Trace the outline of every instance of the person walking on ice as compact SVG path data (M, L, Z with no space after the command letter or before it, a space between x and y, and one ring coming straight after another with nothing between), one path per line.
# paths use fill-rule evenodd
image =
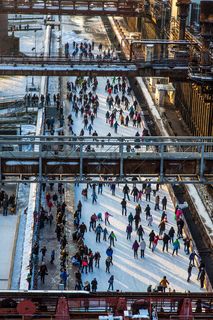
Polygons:
M105 261L106 269L106 273L110 273L110 267L112 263L111 259L109 258L111 257L107 257Z
M162 285L163 292L165 292L167 287L168 287L169 283L165 275L161 281L160 282L161 287Z
M174 255L175 252L177 256L178 255L178 251L180 248L180 243L178 239L176 239L173 243L173 251L172 255Z
M107 241L107 239L108 231L106 227L103 229L103 241Z
M112 274L108 281L109 285L108 287L108 291L112 290L113 292L114 290L114 277Z
M132 226L132 225L134 218L132 213L130 212L128 216L128 221L131 226Z
M131 240L132 226L130 224L126 227L127 239L127 240Z
M138 253L139 243L137 241L136 239L132 246L132 248L134 252L134 258L138 258Z
M119 125L117 121L114 123L114 130L117 135L118 125L119 127Z
M142 225L140 225L137 231L137 232L139 239L138 241L140 242L140 241L143 237L143 236L145 233L143 228Z
M112 259L113 261L113 248L112 250L111 246L109 246L106 251L106 256L107 254L108 258L109 256L112 263L113 265Z
M146 247L146 243L144 239L142 238L140 245L141 254L141 258L144 258L144 255Z
M99 223L98 225L95 232L96 232L96 242L99 242L100 244L101 232L103 232L103 229Z
M126 217L127 213L127 203L124 197L122 201L121 200L122 211L122 215L126 214L125 215Z
M190 282L190 277L191 279L193 265L190 263L188 267L188 271L187 269L188 275L187 282Z
M164 198L162 200L162 210L166 210L167 204L167 199L165 195Z
M106 211L104 214L105 220L105 224L106 226L108 222L108 225L110 225L109 218L110 216L113 217L110 213Z
M116 246L115 245L114 241L116 240L117 242L117 239L113 231L112 230L108 238L110 241L110 247L112 246Z
M92 204L97 203L97 195L95 191L93 191L92 196Z

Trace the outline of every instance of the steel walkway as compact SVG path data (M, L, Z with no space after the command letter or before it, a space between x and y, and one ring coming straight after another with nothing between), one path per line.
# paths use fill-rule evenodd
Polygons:
M114 16L141 16L144 10L141 1L137 0L132 0L128 1L122 0L70 0L55 0L51 1L45 0L38 1L12 0L0 0L0 9L1 13L18 14L34 14L49 15L47 14L56 15L84 15L88 16L90 15L95 16L107 15Z
M145 138L137 137L69 137L63 136L59 137L39 136L34 137L30 136L0 136L0 142L1 178L7 181L13 181L17 182L24 181L30 177L36 177L31 182L45 181L54 177L57 180L63 179L66 182L72 182L77 179L84 183L88 178L93 178L99 180L101 174L107 177L114 177L121 182L126 179L131 182L136 178L140 177L139 182L145 177L153 178L153 183L157 182L158 177L162 183L213 183L213 142L212 137L143 137Z

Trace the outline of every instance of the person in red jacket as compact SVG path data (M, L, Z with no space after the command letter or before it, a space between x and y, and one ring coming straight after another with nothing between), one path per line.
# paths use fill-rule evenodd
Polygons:
M153 242L152 248L152 252L154 252L159 240L159 235L155 235Z
M53 206L53 204L51 200L47 203L48 209L49 207L49 211L50 213Z
M50 193L48 191L46 194L46 202L48 203L50 201L51 197Z

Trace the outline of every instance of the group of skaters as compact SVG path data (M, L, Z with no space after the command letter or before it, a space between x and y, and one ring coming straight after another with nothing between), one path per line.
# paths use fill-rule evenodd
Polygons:
M13 214L15 214L16 206L16 199L14 194L12 194L9 196L7 192L5 190L1 189L0 192L0 210L2 210L3 217L8 215L8 213Z
M57 265L54 266L58 269L58 260L60 264L59 268L60 270L59 272L60 284L62 284L65 290L67 286L67 282L69 275L67 270L69 253L67 244L68 244L66 233L66 204L64 200L64 187L62 183L58 183L57 186L52 183L49 184L49 190L47 191L46 183L42 183L42 190L45 194L45 199L41 206L39 211L34 211L34 221L38 226L39 230L44 229L44 231L50 227L51 233L55 233L60 249L59 251L54 248L48 249L48 243L44 244L38 241L35 241L32 248L32 262L38 261L39 267L39 274L41 281L41 288L45 283L45 279L48 274L48 265L55 265L55 258L57 261ZM30 289L32 273L29 272L27 279ZM59 252L59 256L56 256L56 252Z
M26 106L37 107L38 107L40 103L42 107L45 103L48 106L50 106L51 102L51 97L50 93L47 93L46 96L43 94L40 95L36 93L30 94L32 93L26 93L24 97L24 101ZM56 102L56 95L53 95L53 100L55 104Z
M115 133L119 133L119 126L128 127L130 124L139 130L135 134L135 143L140 142L140 136L145 136L149 135L148 131L145 127L143 130L143 121L142 114L139 108L137 100L132 98L132 90L125 77L113 77L111 82L108 78L105 89L107 96L106 101L107 111L105 115L106 123L109 124L110 128L113 128ZM69 130L72 136L76 136L76 133L74 129L75 125L75 118L82 117L82 127L80 131L79 136L89 135L93 136L95 141L100 133L95 130L94 125L95 120L98 116L99 106L100 105L99 98L96 92L99 83L96 77L88 77L88 79L77 77L75 81L67 81L67 98L71 105L71 109L72 113L67 116ZM129 152L139 147L135 144L126 146L126 151ZM95 149L89 145L84 149L87 151L91 151L95 152ZM107 138L111 136L110 129L107 135Z
M98 286L98 282L96 278L91 281L91 285L87 280L83 285L82 278L82 273L88 274L94 272L94 268L100 269L100 265L101 255L99 251L94 251L86 245L84 240L84 236L87 231L94 231L96 235L96 242L100 244L102 234L103 232L103 240L106 241L108 237L110 244L106 251L105 265L107 273L110 273L110 266L113 265L113 251L112 246L114 245L114 241L117 240L113 231L108 235L107 228L103 229L100 223L98 223L98 219L94 219L91 217L90 223L88 229L84 222L80 222L82 211L82 203L79 199L76 210L74 214L74 224L75 230L73 234L73 239L77 244L78 250L74 256L72 256L71 261L72 265L78 269L75 274L75 290L84 290L89 291L96 292ZM108 290L114 290L114 274L109 277L108 284L109 282ZM105 213L105 225L110 224L109 219L110 215L109 213ZM99 215L99 222L103 221ZM93 184L92 186L94 189L95 187Z
M189 255L188 281L190 281L191 274L195 261L196 255L194 251L190 252L192 244L191 239L184 236L184 226L183 211L178 206L175 210L176 230L172 227L168 229L167 204L166 196L160 199L159 193L160 185L156 184L156 189L148 180L143 183L140 189L135 183L131 190L127 183L123 188L123 198L121 202L121 212L126 222L126 241L132 241L133 257L139 259L138 251L140 250L140 258L145 260L147 247L154 253L162 240L162 252L169 252L170 246L172 255L178 255L181 243L183 240L185 253ZM85 224L82 220L83 203L87 200L91 191L92 204L96 204L106 185L110 188L114 197L116 193L117 182L108 184L104 181L97 184L88 184L82 191L82 202L79 200L74 216L75 231L72 236L77 245L78 249L75 255L70 258L72 265L76 267L75 278L75 290L86 290L95 292L98 288L98 281L95 277L91 282L87 281L83 283L81 275L91 273L98 269L104 264L105 271L109 276L107 290L114 290L114 275L110 273L113 266L113 256L116 244L119 238L110 226L111 213L107 211L103 212L91 213L89 225ZM94 122L98 115L99 105L99 98L97 94L98 79L94 77L83 78L78 76L75 81L67 81L67 98L70 102L71 112L67 118L67 122L71 136L75 136L75 118L81 117L83 124L79 136L91 134L95 140L98 134L94 128ZM143 130L142 117L136 101L131 98L131 89L125 77L120 77L107 80L105 89L107 96L106 102L108 110L106 116L106 121L117 133L118 125L117 114L121 125L128 126L130 121L139 131L135 134L140 138L140 130L142 135L148 135L148 130ZM51 225L51 218L56 220L56 235L61 247L60 257L61 265L61 279L66 289L68 275L66 265L68 259L67 240L65 234L65 226L66 222L62 200L55 200L57 195L53 192L46 195L46 209L41 209L39 221L41 227L45 226L45 221ZM93 232L96 243L107 242L107 249L103 257L99 251L88 248L84 237L86 232ZM43 283L48 272L45 257L47 249L42 247L41 256L40 275ZM159 211L161 217L157 233L151 228L155 223L149 203L152 199L155 203L154 210ZM199 271L198 276L202 289L205 279L205 266L199 258ZM142 221L142 216L150 229L149 242L147 245L144 235L144 229ZM60 96L56 95L54 99L64 124L63 108L60 102ZM131 195L135 204L135 212L129 212L128 202ZM55 119L48 119L52 121L46 123L50 130L54 131ZM163 278L160 285L164 287L164 292L168 285L168 280ZM51 217L53 205L57 208L55 217ZM54 263L55 254L51 251L50 263ZM146 205L143 209L142 206L146 200Z
M189 252L192 246L192 240L184 236L184 225L183 212L178 206L175 210L176 230L172 227L168 228L169 222L167 216L167 200L165 196L160 200L159 191L159 183L154 189L149 181L145 181L141 189L134 185L131 191L128 185L125 185L123 191L124 197L121 202L121 214L127 217L126 235L128 241L132 241L132 236L135 230L137 236L132 245L133 255L137 259L140 251L140 257L144 260L147 247L154 253L162 242L162 252L167 252L171 251L172 256L178 255L182 241ZM119 125L128 127L131 122L133 127L139 128L136 134L139 142L140 136L149 135L148 131L143 128L143 124L142 115L136 100L132 99L131 88L125 77L114 77L110 80L108 79L105 86L107 111L105 116L106 122L117 134ZM88 77L87 79L83 78L78 78L74 81L67 82L67 97L71 104L72 113L68 117L68 122L71 134L76 135L74 132L75 124L74 126L75 118L82 117L83 126L80 132L79 136L90 135L94 136L94 141L98 134L94 127L94 122L98 116L99 104L99 98L97 94L98 81L96 77ZM117 238L116 234L108 230L109 221L111 216L110 212L96 213L91 214L89 225L81 222L81 217L77 210L74 217L74 223L76 230L74 238L82 246L85 232L94 232L96 242L105 241L109 241L109 246L113 252L113 247ZM97 257L96 252L86 247L86 251L77 257L73 257L73 262L82 268L82 262L88 266L88 272L92 272L93 268L89 267L89 263L93 265L94 256ZM154 223L150 205L151 197L154 198L155 205L154 210L158 211L161 216L160 222L158 226L158 233L151 229ZM96 204L98 200L98 194L102 194L104 183L100 183L96 186L91 184L91 190L92 204ZM144 212L147 225L150 229L149 238L149 243L146 243L144 236L144 230L142 222L142 216ZM130 201L130 192L133 197L134 202L136 202L135 211L127 214L128 208L128 201ZM82 191L82 200L87 200L89 195L89 184ZM112 265L112 261L107 256L104 258L107 272L109 271ZM204 271L198 275L202 289L205 278L205 268ZM190 281L193 265L189 258L188 278L185 280ZM115 195L116 183L111 183L110 187L113 196ZM145 200L147 203L143 211L140 203ZM137 145L130 146L128 151L132 151L132 147L137 148ZM89 145L87 151L95 151ZM198 263L202 265L202 261L197 259ZM80 288L77 281L77 289ZM109 131L108 136L112 136ZM189 253L190 257L194 253Z
M101 43L97 44L93 41L91 42L85 41L79 42L73 41L72 46L67 42L65 45L64 49L65 53L65 57L70 59L74 59L78 58L80 60L86 59L87 60L95 60L99 61L108 60L117 60L118 58L115 49L111 46L105 46Z
M55 94L53 94L52 101L53 105L56 106L56 117L50 116L51 117L46 117L45 122L45 124L46 132L50 134L50 135L54 135L63 136L64 134L65 119L64 114L64 109L62 104L61 103L61 97L59 93ZM51 104L51 98L50 94L47 94L45 98L44 96L44 101L47 106ZM62 151L63 151L63 144L62 147L58 148Z
M162 253L171 253L172 256L178 256L180 247L183 245L185 254L189 256L189 262L187 282L189 282L191 277L193 266L198 268L197 280L199 280L202 289L206 278L205 267L198 254L193 249L192 241L188 236L184 234L184 225L183 210L177 206L174 213L174 218L176 222L176 231L172 226L168 228L169 224L167 213L167 199L164 195L161 200L159 195L160 185L157 183L155 188L147 179L140 188L133 184L132 189L126 183L123 187L123 198L121 202L121 214L126 220L126 240L132 242L133 255L135 259L139 259L139 251L141 260L145 258L147 249L154 253L159 246L160 241L162 244ZM83 201L79 200L74 216L74 225L76 230L73 234L73 240L77 242L79 250L72 258L72 264L78 268L75 289L86 289L82 282L81 273L87 273L94 272L94 268L100 268L100 260L102 260L102 267L104 263L106 273L110 273L113 265L113 256L117 242L119 238L111 228L110 218L114 216L108 211L93 213L91 214L88 226L81 220L84 200L89 199L84 196L85 190L87 190L87 196L90 192L93 200L94 193L98 195L103 193L104 188L110 188L113 196L115 194L116 184L108 184L106 180L102 182L87 184L86 188L82 191ZM93 231L95 243L107 242L108 246L105 257L101 257L100 252L87 247L85 240L85 233ZM159 212L161 217L157 233L153 229L154 222L152 211L149 203L154 200L155 205L154 210ZM165 275L153 291L165 292L170 284ZM150 230L148 237L148 242L147 244L144 236L145 234L142 219ZM128 205L132 200L135 205L135 212L129 212ZM97 280L95 277L96 289L97 291ZM91 282L91 290L95 291ZM141 207L144 203L144 208ZM147 290L150 290L150 285Z

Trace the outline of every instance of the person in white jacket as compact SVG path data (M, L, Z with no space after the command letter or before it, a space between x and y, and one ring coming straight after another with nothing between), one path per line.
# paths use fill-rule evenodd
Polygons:
M154 217L150 214L147 218L148 224L148 226L152 226L153 218Z
M144 258L144 254L146 247L146 243L144 239L142 238L140 245L141 254L141 258Z

